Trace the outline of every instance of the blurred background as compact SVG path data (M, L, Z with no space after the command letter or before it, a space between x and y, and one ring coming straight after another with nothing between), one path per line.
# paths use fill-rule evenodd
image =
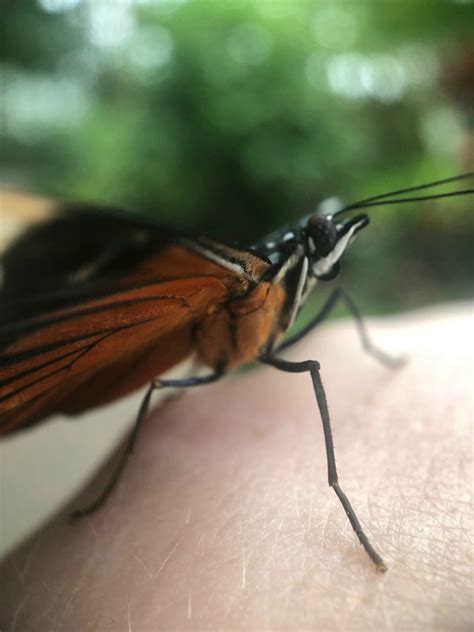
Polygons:
M0 69L2 73L0 179L15 186L68 199L122 207L156 216L160 222L246 246L275 228L313 210L325 198L336 196L348 202L382 192L473 170L474 4L467 0L229 0L1 0ZM367 312L384 312L465 296L469 291L472 262L472 199L462 198L401 207L374 209L371 225L344 260L344 282Z
M473 170L474 6L470 1L438 0L0 0L0 183L65 199L128 208L184 230L206 233L234 244L248 245L278 227L314 210L323 199L334 197L348 201ZM384 313L468 296L472 291L473 198L469 197L372 210L372 223L344 257L342 281L366 313ZM0 448L0 557L71 498L125 432L139 405L141 395L80 417L80 423L67 423L61 418L3 442ZM313 301L322 301L328 292L317 289ZM307 306L306 315L318 309L314 303Z

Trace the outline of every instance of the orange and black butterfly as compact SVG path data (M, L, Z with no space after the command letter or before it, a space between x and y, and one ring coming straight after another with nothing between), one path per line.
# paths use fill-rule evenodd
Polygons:
M98 213L93 207L61 205L45 200L36 200L36 212L26 231L8 230L8 208L15 206L15 216L30 212L31 204L16 195L2 195L3 252L0 271L0 435L5 435L38 423L54 413L73 415L106 403L148 384L127 450L105 490L94 503L79 513L84 514L96 509L111 492L134 445L140 427L147 413L153 391L167 386L188 387L215 381L240 364L259 360L286 372L308 372L311 377L325 435L329 483L339 498L360 541L380 572L387 568L365 534L349 502L338 483L328 409L318 361L292 362L282 359L279 354L318 325L341 299L354 317L365 349L387 365L393 361L371 344L355 304L341 288L334 291L322 309L300 333L283 339L315 285L338 276L341 256L369 221L365 213L346 218L348 211L379 205L422 200L474 192L470 190L408 197L403 194L473 176L468 174L430 184L380 195L349 205L330 216L315 212L293 226L274 233L244 251L204 238L193 239L166 229L154 223L123 212ZM159 380L162 374L189 356L210 369L207 375L178 380Z

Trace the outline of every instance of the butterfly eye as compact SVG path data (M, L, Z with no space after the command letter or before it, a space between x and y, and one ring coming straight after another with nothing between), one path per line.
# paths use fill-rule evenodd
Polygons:
M306 230L310 250L315 258L326 257L334 248L338 239L336 227L330 219L321 215L313 215L308 220Z

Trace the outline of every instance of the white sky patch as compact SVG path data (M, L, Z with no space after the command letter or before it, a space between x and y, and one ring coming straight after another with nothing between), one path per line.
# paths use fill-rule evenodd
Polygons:
M174 45L172 36L168 29L159 26L141 28L133 38L128 49L129 58L132 64L145 71L152 71L169 63L173 57Z
M59 13L68 11L78 6L81 2L81 0L38 0L39 6L44 10L50 13Z
M439 58L435 52L427 46L412 43L408 44L404 44L400 49L397 55L397 59L403 66L408 77L410 84L416 88L426 88L432 86L438 81L440 70Z
M400 100L406 91L408 83L407 73L403 65L395 57L388 55L369 56L358 53L345 53L331 57L328 61L326 67L327 78L331 91L351 99L358 99L370 97L385 102L390 102Z
M125 2L93 2L87 4L88 12L88 37L90 42L101 48L111 48L120 46L126 44L133 34L135 27L135 23L130 10L130 6Z
M390 102L400 100L403 96L406 90L408 81L404 67L395 57L387 55L375 57L369 62L367 70L364 74L363 79L363 85L368 95L372 96L381 101Z
M69 127L79 122L87 112L90 104L90 98L82 82L61 75L55 77L14 73L5 73L3 84L5 91L0 106L0 113L7 133L28 142L34 141L45 132L50 133L52 128Z
M331 196L324 199L318 204L317 209L318 213L329 216L334 214L343 208L344 204L341 198L337 196Z

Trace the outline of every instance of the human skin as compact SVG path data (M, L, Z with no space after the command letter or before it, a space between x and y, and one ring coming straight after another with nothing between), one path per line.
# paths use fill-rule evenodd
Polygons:
M268 366L197 390L152 412L116 493L99 512L71 525L63 513L5 560L0 571L1 631L84 631L145 632L159 630L458 630L472 627L472 478L472 307L458 304L367 323L374 341L388 351L409 356L404 367L390 371L362 352L350 320L324 326L284 355L290 359L319 359L329 402L340 480L372 542L387 563L388 573L379 575L358 542L334 493L328 488L323 436L309 376L285 374ZM107 466L71 508L95 496L111 468Z

